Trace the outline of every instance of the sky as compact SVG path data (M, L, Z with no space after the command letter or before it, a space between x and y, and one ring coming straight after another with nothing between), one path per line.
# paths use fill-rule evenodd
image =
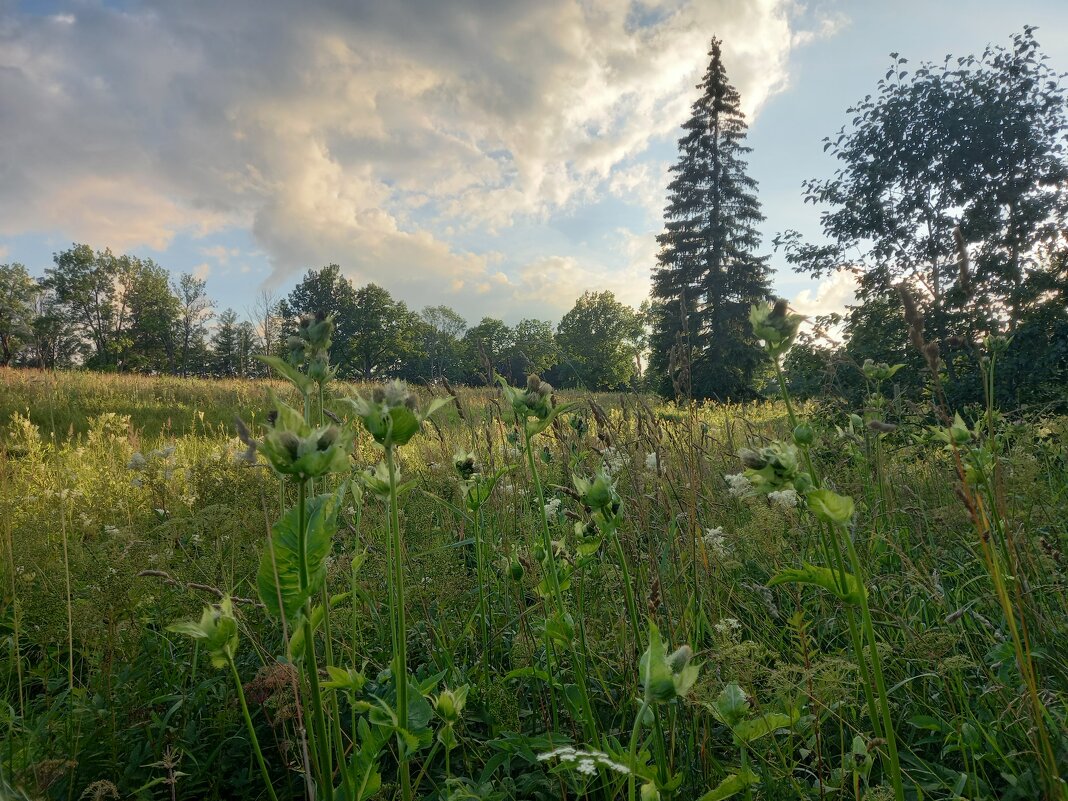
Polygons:
M0 0L0 262L22 262L37 276L74 241L153 259L173 272L201 276L219 307L247 311L262 290L285 295L310 268L336 262L357 285L375 281L414 308L445 303L474 322L485 316L558 320L584 290L608 290L635 306L647 295L663 218L668 169L677 159L677 139L697 92L712 35L722 39L725 65L750 124L749 172L758 182L765 215L763 252L772 260L775 290L805 314L841 310L853 297L845 276L816 281L792 273L771 245L772 235L790 228L819 239L819 209L802 203L801 180L829 176L835 166L821 142L849 121L847 107L875 89L895 51L917 63L979 52L1031 24L1054 69L1068 72L1068 2L878 0L389 0L75 0L71 2Z

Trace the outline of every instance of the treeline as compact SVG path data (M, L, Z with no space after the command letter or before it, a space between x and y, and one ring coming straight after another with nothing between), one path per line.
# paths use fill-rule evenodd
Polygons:
M496 373L516 381L536 371L557 385L602 390L635 386L686 399L742 400L759 397L776 377L748 323L749 308L771 298L769 259L761 250L758 184L747 174L747 129L738 93L727 79L718 39L711 41L710 59L673 165L650 300L638 311L619 303L610 292L586 293L557 324L531 318L511 326L489 316L472 325L447 305L413 311L378 285L353 287L336 264L310 271L284 300L262 295L242 320L230 309L216 315L203 281L185 274L172 285L166 270L151 261L77 246L58 254L43 280L35 281L21 265L0 266L0 363L223 376L262 375L256 354L280 352L302 313L332 312L338 324L331 359L345 379L397 378L487 384ZM1026 28L1007 46L911 69L897 53L875 92L848 110L851 121L823 145L838 163L832 177L804 182L804 201L820 207L823 242L810 243L795 231L780 232L772 242L796 271L820 278L848 272L855 280L858 298L845 314L812 321L784 365L794 395L859 397L864 388L863 362L907 365L894 378L896 394L918 398L931 383L924 371L939 370L941 390L953 407L983 399L984 361L997 349L999 404L1068 407L1068 124L1065 89L1034 38L1034 28ZM903 292L923 321L924 354L916 346L903 314Z
M415 381L447 380L475 385L491 383L497 373L516 381L535 371L558 385L603 390L637 387L642 380L645 343L644 313L618 302L610 291L584 293L556 325L546 320L524 319L512 326L488 316L473 325L445 304L414 311L377 284L355 287L336 263L309 271L287 297L279 299L262 292L240 318L232 308L217 312L203 279L184 273L173 282L167 270L150 260L77 245L57 254L42 279L34 279L22 264L0 265L0 365L35 366L50 369L78 366L96 370L221 377L255 377L267 374L258 354L287 355L287 340L304 314L333 313L337 327L330 356L341 378L356 380L399 378Z

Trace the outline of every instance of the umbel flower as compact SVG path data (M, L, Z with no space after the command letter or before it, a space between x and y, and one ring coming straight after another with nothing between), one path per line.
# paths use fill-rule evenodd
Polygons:
M335 424L313 429L306 423L302 414L285 403L275 399L275 409L268 417L269 427L262 441L251 440L243 426L239 426L239 431L243 431L242 438L248 442L250 449L254 447L261 451L278 474L294 476L300 480L314 479L332 472L344 472L349 468L348 447Z
M352 399L344 399L350 406L377 443L384 448L406 444L420 430L424 421L439 408L451 402L451 398L438 398L433 400L425 410L419 408L417 397L403 381L395 380L374 389L369 399L359 395Z

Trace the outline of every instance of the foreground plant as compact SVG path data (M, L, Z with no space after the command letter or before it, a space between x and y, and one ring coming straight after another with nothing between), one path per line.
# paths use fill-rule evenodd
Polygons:
M403 801L410 801L412 793L409 759L414 750L427 742L430 734L425 725L413 726L409 711L410 703L407 652L407 626L405 604L405 548L399 517L400 496L405 488L401 486L397 456L398 448L405 445L421 430L423 422L438 409L452 401L445 399L436 399L425 409L421 409L415 396L403 382L395 381L374 390L370 398L359 396L346 400L357 417L384 453L384 461L363 476L366 487L388 506L387 554L390 616L393 653L393 682L396 698L396 740Z
M800 567L781 571L768 582L769 586L790 583L810 584L828 591L844 604L855 657L862 677L870 718L877 735L885 740L891 781L897 801L904 801L904 787L896 738L882 664L868 602L865 573L854 544L851 529L855 510L853 499L824 487L814 467L810 452L814 436L811 426L798 420L783 375L781 359L791 348L804 317L790 312L786 300L779 299L774 304L753 306L750 317L754 333L761 340L774 365L793 431L793 443L774 443L757 451L746 449L740 454L745 470L731 482L736 486L747 484L751 493L771 496L777 493L791 492L804 499L806 510L817 520L825 565L805 564ZM855 613L859 613L859 632Z
M269 774L247 704L242 683L234 660L239 645L238 628L230 596L224 596L218 606L206 606L199 621L180 622L167 627L169 631L185 635L203 646L210 659L211 665L216 668L228 667L233 678L246 727L259 769L269 796L272 801L278 800Z

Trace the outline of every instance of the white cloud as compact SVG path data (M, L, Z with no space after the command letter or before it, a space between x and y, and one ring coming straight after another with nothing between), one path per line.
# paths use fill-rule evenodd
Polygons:
M796 312L812 317L834 313L845 314L848 306L855 303L857 284L854 274L848 271L841 271L825 278L818 282L813 289L805 289L797 293L791 300L791 306Z
M789 50L802 39L791 24L792 0L653 0L643 3L614 0L479 0L340 3L320 0L295 7L280 0L188 1L148 0L119 9L84 1L44 18L0 5L0 147L5 182L0 190L0 234L52 232L116 249L165 248L178 231L201 234L232 226L249 229L272 265L271 282L282 284L306 267L337 261L358 281L377 281L413 304L451 302L466 313L537 303L542 314L566 309L578 288L616 288L620 298L645 296L649 262L609 265L551 251L509 271L496 253L470 252L455 244L461 235L502 233L519 220L538 221L608 195L626 200L656 219L663 207L665 165L642 160L650 143L671 137L690 111L712 33L722 37L728 71L750 116L786 83ZM238 255L206 252L220 267Z

